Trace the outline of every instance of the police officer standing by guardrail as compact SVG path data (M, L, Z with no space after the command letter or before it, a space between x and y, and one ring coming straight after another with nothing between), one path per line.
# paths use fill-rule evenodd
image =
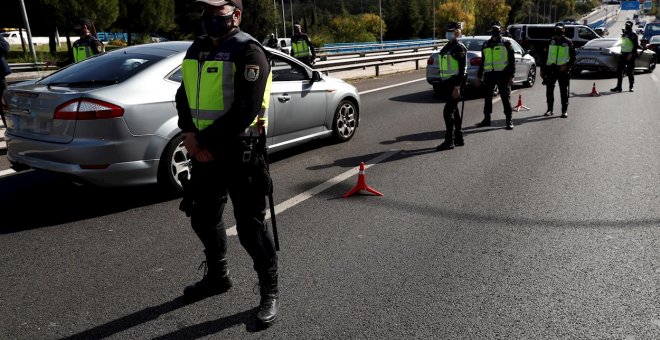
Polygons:
M572 41L564 35L565 28L563 23L556 23L554 36L546 50L547 50L545 62L541 68L541 76L546 87L547 112L543 115L548 116L553 114L554 94L555 83L558 82L560 91L562 118L567 118L570 78L570 69L575 61L575 49Z
M11 70L6 60L6 56L8 55L10 48L9 44L1 34L0 37L0 100L7 86L6 76L10 74ZM6 126L6 123L4 115L4 110L2 105L0 105L0 116L2 120L3 125Z
M301 23L294 23L294 34L291 38L291 56L292 56L307 65L311 67L316 57L315 51L314 47L307 34L302 32Z
M515 72L515 57L512 45L501 37L501 25L498 20L491 24L491 38L482 45L482 55L477 76L478 77L477 86L483 84L485 97L484 112L484 119L477 126L482 127L491 125L492 103L492 95L496 86L498 87L506 119L506 129L510 130L513 129L512 116L512 107L510 103L511 85L512 85Z
M252 259L259 282L261 299L256 316L259 325L268 325L274 321L278 312L278 261L273 236L269 233L265 220L266 196L272 187L262 149L257 146L261 130L266 122L272 76L266 52L258 41L238 28L242 17L242 0L196 0L203 4L202 24L206 35L195 39L184 58L182 66L183 81L175 97L179 118L178 124L184 136L183 144L192 159L191 180L184 190L192 201L181 205L191 216L191 225L203 244L208 269L201 281L185 288L183 297L190 302L226 292L232 285L226 260L227 238L222 216L229 195L233 204L237 231L240 242Z
M633 21L626 21L624 29L621 38L621 53L619 59L617 70L617 86L611 89L612 92L622 92L622 87L623 73L625 68L629 81L629 92L634 92L634 78L635 60L638 55L639 43L637 34L633 32Z
M437 151L453 149L456 146L464 146L464 139L462 129L462 119L458 109L458 102L461 96L461 87L464 82L466 74L467 54L467 49L458 39L461 35L462 23L454 22L449 22L447 26L446 38L448 42L440 51L438 55L439 61L439 70L441 81L441 89L440 94L445 103L443 114L446 129L444 142L437 146Z

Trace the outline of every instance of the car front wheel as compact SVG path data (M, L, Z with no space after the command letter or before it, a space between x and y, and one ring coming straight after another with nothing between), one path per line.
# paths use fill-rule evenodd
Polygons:
M536 66L534 65L529 69L527 80L522 84L526 87L533 87L535 83L536 77Z
M354 102L347 100L342 100L339 104L335 112L332 129L335 140L342 142L350 140L354 136L358 123L358 110Z
M656 66L656 56L652 56L650 60L649 65L647 71L649 73L653 72Z
M170 140L162 155L159 167L158 183L168 190L174 191L179 193L183 191L182 183L179 179L179 175L185 176L190 179L191 160L188 153L183 144L183 136L180 134Z

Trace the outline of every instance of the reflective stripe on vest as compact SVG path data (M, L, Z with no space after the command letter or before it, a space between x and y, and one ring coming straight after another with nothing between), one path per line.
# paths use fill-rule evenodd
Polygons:
M78 62L86 59L92 56L93 54L90 47L86 45L82 46L74 47L73 52L74 62Z
M299 41L293 42L292 47L294 53L294 57L305 57L310 55L309 50L309 46L305 40L304 39L300 39Z
M563 65L568 63L569 59L569 47L562 45L550 45L549 47L547 60L546 65Z
M633 41L630 38L626 37L622 37L621 42L621 52L624 53L629 53L633 51L634 45Z
M202 65L195 59L184 59L182 67L184 86L195 126L200 130L207 128L216 120L225 115L232 105L234 100L234 79L236 68L234 63L226 61L204 61ZM272 72L269 73L260 111L243 135L248 136L257 136L259 132L259 125L267 126L267 112L269 105L272 80ZM264 124L259 124L260 119Z
M508 55L506 47L502 43L493 47L489 47L484 49L484 72L499 71L503 71L508 64Z

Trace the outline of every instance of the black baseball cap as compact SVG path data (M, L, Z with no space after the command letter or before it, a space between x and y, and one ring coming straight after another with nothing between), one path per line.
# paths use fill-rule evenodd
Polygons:
M496 29L501 29L501 23L498 21L493 21L491 24L491 29L498 28Z
M557 28L559 28L564 29L565 27L564 23L558 22L560 23L556 23L555 26Z
M237 8L242 11L243 7L242 0L197 0L194 2L199 2L207 4L213 6L223 6L229 4L233 5Z
M449 21L447 25L447 30L463 29L462 28L462 24L461 22L457 22Z
M93 22L88 18L80 17L82 18L78 18L73 27L73 28L77 30L82 29L83 26L87 26L90 30L92 28L93 24Z

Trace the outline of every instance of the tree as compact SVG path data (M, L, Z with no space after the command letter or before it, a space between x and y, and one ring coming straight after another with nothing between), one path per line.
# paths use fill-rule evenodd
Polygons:
M499 21L502 25L506 24L508 15L512 7L506 4L505 0L476 0L475 5L476 9L474 30L475 34L483 33L489 31L492 21Z
M445 28L450 21L463 22L463 34L470 34L474 32L475 18L474 14L465 10L466 5L459 0L451 0L440 5L436 13L436 19L439 26Z
M131 33L136 33L144 35L161 30L166 31L172 29L174 25L174 10L175 6L173 0L122 0L120 5L119 16L114 26L124 30L128 33L128 44L133 44Z
M271 34L275 32L276 25L278 25L278 16L272 0L254 0L248 2L244 0L244 9L242 21L240 25L241 29L261 41Z

